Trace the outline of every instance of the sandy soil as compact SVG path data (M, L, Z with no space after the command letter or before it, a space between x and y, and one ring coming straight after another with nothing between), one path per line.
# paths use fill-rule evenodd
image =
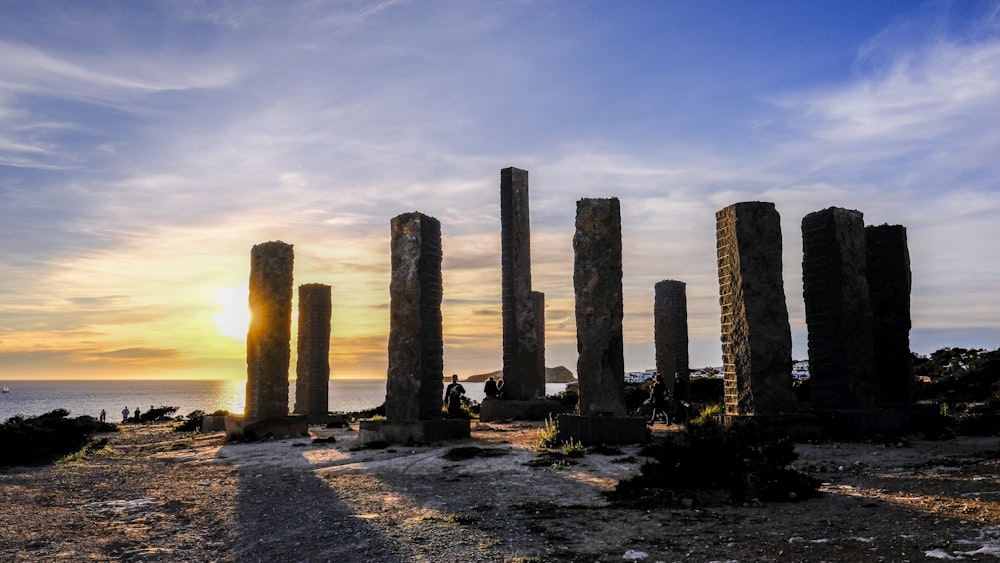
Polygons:
M570 466L539 459L534 447L538 424L475 424L471 440L421 447L357 448L354 430L312 428L313 438L225 444L222 434L177 434L164 425L131 427L110 436L110 446L81 459L42 468L0 470L0 558L4 561L335 561L856 561L999 560L1000 556L1000 448L997 438L964 438L941 442L914 440L901 444L835 443L797 445L797 466L824 481L822 497L797 503L735 505L716 499L644 509L611 505L603 495L620 479L636 473L643 460L634 446L617 452L589 453Z

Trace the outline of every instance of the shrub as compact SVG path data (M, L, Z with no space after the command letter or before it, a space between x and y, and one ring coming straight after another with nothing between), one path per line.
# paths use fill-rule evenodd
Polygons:
M31 465L46 464L73 453L88 445L93 434L97 432L113 432L118 430L115 425L100 422L91 416L82 416L75 418L68 418L69 411L63 409L57 409L36 417L15 416L0 425L0 444L5 444L0 450L0 466Z
M639 475L619 482L612 496L619 499L635 500L662 488L665 483L675 490L702 490L725 489L736 500L755 498L770 500L799 500L815 496L819 487L819 481L788 467L796 458L793 445L789 438L766 432L751 421L724 429L712 414L716 409L706 409L678 434L656 445L646 448L643 453L655 460L642 466Z
M539 429L536 442L536 449L541 451L557 447L559 443L558 436L558 428L556 423L550 415L545 422L545 426L541 429Z
M561 451L564 456L569 457L583 457L585 453L585 449L582 443L571 438L570 439L562 443Z
M200 431L205 413L200 410L195 410L188 414L185 421L181 424L175 427L173 431L181 432Z

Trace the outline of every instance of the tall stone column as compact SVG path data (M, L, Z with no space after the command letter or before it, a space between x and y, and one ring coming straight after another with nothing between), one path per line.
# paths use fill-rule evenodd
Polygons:
M791 336L782 278L782 244L779 215L772 202L743 202L730 205L716 213L718 271L720 287L721 322L726 415L773 415L796 411L796 400L792 391L791 360Z
M808 339L811 393L814 408L827 409L871 408L875 406L877 388L873 371L872 315L866 272L866 248L863 215L858 211L832 207L805 215L802 221L803 253L803 285Z
M329 388L330 368L329 357L332 307L331 286L322 284L315 283L299 285L299 304L296 378L295 413L305 415L316 422L321 421L329 414Z
M251 317L247 338L246 420L250 421L288 416L288 375L290 360L290 345L293 280L293 246L280 241L273 241L256 245L252 248L249 287L249 305Z
M573 243L575 253L574 276L575 306L578 358L577 371L580 393L580 415L585 416L604 415L625 416L624 386L622 264L622 248L620 206L618 198L605 199L582 199L577 202L576 227Z
M503 370L506 395L511 399L532 399L544 394L544 383L539 388L539 381L544 382L544 371L540 376L537 372L537 358L543 343L538 340L536 309L532 300L531 277L529 204L528 189L528 171L511 167L501 170L501 233Z
M390 330L389 336L386 405L386 416L389 421L408 421L440 419L443 396L443 341L441 308L442 298L442 259L441 228L438 220L418 212L400 214L391 220Z
M654 284L654 336L656 368L662 377L667 389L671 391L671 396L679 400L686 400L688 396L689 372L689 360L688 349L689 341L687 319L686 284L680 281L666 280Z
M911 271L908 251L906 228L900 225L883 225L865 227L866 251L866 270L873 321L873 359L878 383L878 401L887 405L909 405L913 403L914 384L911 369L909 334L911 327L910 305L911 285Z
M535 321L535 329L536 333L535 340L538 344L536 352L535 376L537 379L535 385L540 391L541 396L545 396L546 373L545 358L545 332L544 293L536 291L531 292Z

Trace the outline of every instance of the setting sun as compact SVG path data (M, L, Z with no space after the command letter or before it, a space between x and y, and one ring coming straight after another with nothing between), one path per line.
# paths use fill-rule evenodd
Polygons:
M244 286L235 286L216 290L216 300L222 309L212 316L220 334L234 339L246 340L250 317L250 312L248 304L248 289Z

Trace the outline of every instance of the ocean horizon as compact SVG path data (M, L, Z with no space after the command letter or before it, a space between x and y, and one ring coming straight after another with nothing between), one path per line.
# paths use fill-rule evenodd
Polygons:
M10 392L0 394L0 423L18 415L29 417L41 415L56 409L67 409L72 417L88 415L97 418L103 408L109 422L121 421L121 411L127 407L132 414L137 407L144 413L151 407L178 407L175 416L185 416L197 410L209 413L219 410L226 410L234 414L243 413L245 406L245 380L12 380L7 382ZM331 379L329 390L329 411L334 412L354 412L375 408L385 401L386 379ZM462 382L470 399L480 402L484 399L483 384L476 382ZM546 383L546 394L551 395L563 391L566 383ZM289 413L294 409L295 393L294 379L289 382Z

